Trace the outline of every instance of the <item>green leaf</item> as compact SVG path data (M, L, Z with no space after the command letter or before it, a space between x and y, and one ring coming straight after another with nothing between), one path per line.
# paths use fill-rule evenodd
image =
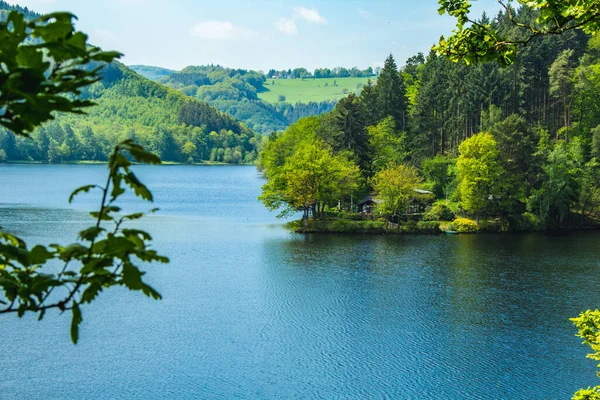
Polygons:
M72 316L71 327L70 331L73 344L77 344L79 337L79 326L82 321L82 316L80 308L78 303L74 302L73 301Z
M83 293L81 298L82 302L89 303L91 303L98 295L102 290L102 286L100 284L96 283L92 283Z
M29 253L29 260L31 265L42 264L51 259L54 258L54 254L50 252L43 246L37 244Z
M122 282L128 289L133 290L141 290L143 287L142 279L143 273L136 267L130 263L126 263L123 267L123 275Z
M75 191L74 190L71 194L69 198L69 203L71 203L76 195L77 195L83 192L87 193L88 192L92 189L95 188L100 188L99 186L95 185L88 185L77 188Z
M100 227L96 227L94 226L79 232L79 237L83 240L88 241L92 241L96 239L101 233L105 231L105 229Z

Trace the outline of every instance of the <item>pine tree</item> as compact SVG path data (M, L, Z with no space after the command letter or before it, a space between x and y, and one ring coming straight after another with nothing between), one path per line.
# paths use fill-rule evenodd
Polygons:
M397 66L391 53L386 60L383 68L380 73L375 89L377 96L377 103L379 110L379 118L380 120L388 116L392 116L400 130L404 130L406 123L405 118L406 108L405 89L402 76L399 74Z
M366 85L362 89L360 96L360 100L363 105L365 113L365 122L366 126L376 126L379 121L378 120L377 95L375 91L375 87L369 78Z

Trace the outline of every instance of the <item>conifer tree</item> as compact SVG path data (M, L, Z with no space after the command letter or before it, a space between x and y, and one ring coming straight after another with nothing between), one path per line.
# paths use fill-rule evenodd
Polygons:
M379 111L379 118L380 120L388 116L392 116L396 122L396 126L403 130L405 129L405 118L406 104L404 83L402 77L399 72L392 54L386 60L384 66L379 76L375 89L377 97L377 104Z

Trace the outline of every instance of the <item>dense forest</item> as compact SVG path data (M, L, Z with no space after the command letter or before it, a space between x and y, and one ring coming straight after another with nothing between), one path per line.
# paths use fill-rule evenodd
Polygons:
M587 36L580 31L569 31L563 34L536 37L520 52L514 64L504 68L497 63L470 65L455 63L433 52L412 56L400 70L390 54L375 85L365 86L359 96L351 95L339 102L330 114L300 121L282 134L272 137L261 157L260 165L269 181L264 187L262 200L270 208L290 211L310 209L315 217L329 206L337 208L340 200L350 203L351 195L377 194L380 201L378 208L389 215L406 213L412 188L419 187L430 190L455 212L479 221L482 216L500 220L504 229L529 229L590 224L600 203L600 171L597 159L600 152L600 38ZM500 13L492 21L484 14L480 22L525 37L527 32L510 21L507 13ZM524 7L511 11L517 20L534 24L538 13ZM297 154L311 154L311 160L302 161Z
M259 99L258 93L268 90L264 85L266 79L265 75L260 72L250 70L226 68L213 65L209 66L193 66L187 67L180 71L161 78L158 82L169 87L179 90L185 94L196 98L211 105L243 122L252 129L258 132L267 134L276 131L284 130L291 124L303 117L325 113L331 111L335 105L334 101L315 102L291 104L283 102L272 104Z
M253 163L262 145L263 138L233 118L204 103L142 77L120 63L114 62L102 70L103 79L87 88L81 94L80 98L94 101L97 105L86 110L87 115L57 115L56 119L39 128L28 138L16 137L7 131L0 129L0 161L40 161L44 162L105 161L116 144L127 138L132 138L147 148L157 153L164 161L183 162L200 162ZM35 18L37 14L0 1L1 16L6 16L8 10L17 8L23 11L28 18Z

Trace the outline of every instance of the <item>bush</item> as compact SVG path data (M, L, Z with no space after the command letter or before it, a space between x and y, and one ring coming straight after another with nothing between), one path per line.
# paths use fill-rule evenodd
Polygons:
M354 213L345 211L341 211L343 212L338 213L339 218L355 221L362 221L368 218L368 216L364 214L358 213Z
M434 204L430 210L425 213L423 217L423 221L453 221L455 218L455 214L447 205L443 204Z
M461 233L473 233L478 232L479 228L476 222L472 220L465 218L456 218L449 226L449 230Z
M440 222L438 221L419 221L416 226L417 231L418 233L427 234L441 233L440 228Z
M279 95L278 97L278 101L281 102L285 102L286 100L286 96L284 95Z

